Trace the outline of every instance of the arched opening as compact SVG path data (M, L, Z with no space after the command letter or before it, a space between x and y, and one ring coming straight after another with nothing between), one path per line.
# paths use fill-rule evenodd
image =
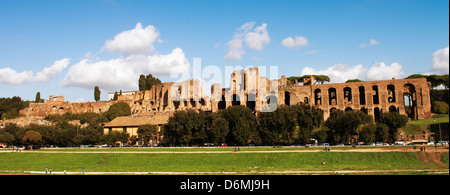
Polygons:
M60 107L59 110L60 113L64 111L64 108L62 107Z
M415 87L413 84L407 83L409 84L404 85L403 91L405 112L406 112L409 118L413 119L417 119L417 111L416 92Z
M397 108L394 106L390 106L389 109L389 113L394 112L398 112Z
M190 103L192 108L195 108L196 107L196 103L195 103L194 99L190 99Z
M350 103L352 102L352 91L350 87L345 87L344 90L344 101Z
M316 89L314 92L314 97L315 105L322 105L321 92L321 90L320 89Z
M374 110L374 114L375 122L379 121L381 118L381 111L377 106Z
M388 102L396 102L395 91L395 86L393 85L389 85L387 86L388 94Z
M233 94L232 99L232 106L236 106L240 105L240 99L239 95L235 94Z
M378 86L374 85L372 88L373 92L373 104L379 104L379 97Z
M276 96L274 95L270 95L266 97L267 104L271 106L273 105L277 107L278 107L278 100Z
M360 111L366 114L368 114L368 110L367 109L363 107L364 108L359 109L362 110Z
M337 110L337 109L333 107L333 108L330 109L330 114L335 111Z
M250 95L249 93L247 97L247 101L246 103L247 107L253 111L255 110L256 104L256 95L252 93L250 93Z
M365 87L364 86L360 86L359 89L359 95L360 101L360 105L366 105L365 91Z
M206 102L202 97L199 102L201 106L205 106L206 104Z
M348 108L345 108L345 112L352 111L354 110L350 107L346 107Z
M329 101L329 105L337 105L337 101L336 90L335 88L329 88L328 91Z
M221 99L218 103L218 109L220 110L224 110L226 107L226 103L224 94L223 96L222 94Z
M290 92L286 91L285 92L285 105L290 106Z
M179 109L180 105L180 101L173 101L173 106L174 104L175 109ZM153 104L152 103L152 105L153 105Z

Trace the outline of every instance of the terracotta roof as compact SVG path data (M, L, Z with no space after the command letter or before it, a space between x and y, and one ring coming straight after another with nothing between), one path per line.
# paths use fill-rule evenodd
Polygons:
M159 113L152 116L153 115L146 115L128 116L124 116L118 117L108 123L105 124L104 127L122 127L139 126L147 124L158 125L168 124L167 123L169 119L169 117L173 114L165 113Z

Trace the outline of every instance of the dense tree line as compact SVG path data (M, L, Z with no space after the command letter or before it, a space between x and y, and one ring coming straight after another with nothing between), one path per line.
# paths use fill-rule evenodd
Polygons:
M355 142L354 138L359 137L358 142L372 143L373 142L385 142L394 143L397 139L398 129L406 125L409 120L407 116L395 112L387 113L383 113L381 119L375 123L372 116L371 116L359 111L347 111L337 110L332 112L329 118L325 121L320 129L314 133L314 137L320 142L325 142L337 144L343 144Z
M159 78L153 77L150 73L149 75L145 75L141 74L138 81L139 89L140 91L149 90L153 87L152 86L161 84L162 83Z
M260 145L289 145L295 143L307 143L312 137L312 132L314 128L319 127L324 118L321 110L306 104L300 104L292 106L283 106L272 112L260 112L257 117L249 108L242 106L232 106L218 112L214 113L199 112L192 110L177 111L170 119L163 132L165 142L170 145L200 145L206 143L213 143L214 145L227 144L247 145L251 144Z
M18 117L19 117L19 110L26 108L29 105L30 101L23 101L20 97L16 96L15 96L11 98L0 98L0 119L12 119Z
M292 106L282 106L273 112L262 112L255 115L251 110L243 106L231 106L224 110L214 113L199 112L192 110L177 111L169 120L163 131L164 141L167 145L202 145L206 143L213 143L214 145L227 144L247 145L251 144L260 145L279 145L306 144L311 143L311 137L323 143L326 142L334 144L344 144L356 142L356 136L359 135L359 141L370 143L375 141L392 143L397 139L398 129L406 124L408 118L395 112L391 113L384 113L378 122L374 124L372 116L359 111L349 111L345 112L341 110L333 111L327 120L323 122L323 114L321 110L307 104L300 104Z
M15 124L7 124L4 128L0 129L0 143L5 143L8 145L25 145L34 144L46 146L54 145L55 146L66 147L75 145L104 144L112 145L118 141L127 143L130 137L127 133L119 132L114 132L110 134L103 135L102 123L108 122L119 116L127 116L131 115L131 110L128 104L122 102L113 104L106 112L101 114L95 113L78 113L80 114L71 113L48 115L45 119L51 122L51 125L43 125L31 124L24 127L21 127ZM81 125L87 123L85 128L67 123L72 120L80 120Z

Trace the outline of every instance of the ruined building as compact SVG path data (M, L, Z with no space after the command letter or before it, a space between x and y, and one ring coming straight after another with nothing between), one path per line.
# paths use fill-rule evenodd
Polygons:
M204 95L200 82L196 79L188 80L181 82L168 82L155 86L151 90L141 91L120 95L116 101L76 103L65 102L63 96L52 96L44 103L30 103L30 107L20 111L21 116L34 117L44 117L50 114L59 114L67 112L77 113L88 112L101 113L108 110L109 106L119 101L129 103L133 115L156 115L160 113L170 114L177 110L192 109L214 112L235 105L243 105L257 112L275 111L278 106L285 105L294 105L298 103L304 103L316 106L324 112L324 121L329 117L331 112L336 109L345 110L359 110L373 116L375 120L379 119L382 113L395 112L409 116L412 120L431 118L430 85L425 78L409 79L395 79L389 80L345 83L315 84L313 76L301 83L292 83L283 76L278 80L271 80L259 75L258 68L253 67L246 70L236 70L231 75L229 88L224 88L218 83L212 85L210 96Z

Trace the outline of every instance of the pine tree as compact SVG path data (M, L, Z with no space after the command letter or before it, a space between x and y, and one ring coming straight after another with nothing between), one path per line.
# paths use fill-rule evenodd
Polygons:
M37 92L35 99L35 103L39 103L41 99L40 96L40 92Z
M94 97L95 101L99 101L100 99L100 97L101 91L100 91L98 86L95 86L94 91Z
M145 75L141 74L139 78L139 82L138 80L139 86L139 90L142 91L146 90L146 80Z

